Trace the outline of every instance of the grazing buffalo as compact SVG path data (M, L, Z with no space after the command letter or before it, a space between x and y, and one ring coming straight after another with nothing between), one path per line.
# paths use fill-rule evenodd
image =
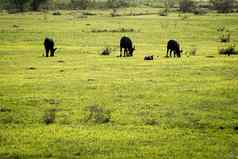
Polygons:
M49 38L45 38L44 45L46 53L46 57L48 57L49 53L50 50L50 56L54 56L54 54L57 48L54 48L54 41L53 40Z
M144 58L144 60L153 60L154 59L153 55L145 55Z
M178 42L174 40L169 40L167 44L167 58L168 56L168 52L170 52L170 58L172 55L171 56L172 52L174 53L174 57L177 56L177 57L181 57L182 50L180 50L180 46Z
M132 40L131 42L130 38L124 36L124 37L121 38L120 43L120 58L122 55L122 50L124 47L124 57L127 56L133 56L133 52L135 49L135 45L133 48L132 45Z

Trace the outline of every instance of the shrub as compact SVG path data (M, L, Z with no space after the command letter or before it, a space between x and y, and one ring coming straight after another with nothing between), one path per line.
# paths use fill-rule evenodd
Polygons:
M235 48L235 45L228 45L230 46L220 48L219 50L219 54L224 55L229 55L227 56L233 55L237 55L238 53L238 52Z
M195 2L191 0L180 0L179 5L179 7L180 11L185 12L192 12L194 10L195 6Z
M115 8L113 8L112 11L111 15L112 17L121 16L121 15L117 13L117 9Z
M206 58L215 58L215 56L211 55L207 55Z
M36 68L34 67L30 67L27 69L32 70L36 70Z
M31 5L33 11L38 11L42 3L43 4L45 3L49 0L32 0Z
M96 13L88 12L82 12L82 14L87 16L91 16L98 15Z
M204 15L208 13L209 12L205 9L201 8L197 8L193 10L193 13L196 15Z
M53 105L54 104L60 104L61 101L58 99L45 99L46 103L47 101L48 103Z
M11 109L8 108L4 106L0 106L0 112L11 112Z
M56 110L55 109L52 109L48 110L46 113L45 111L45 115L43 117L43 122L48 125L49 124L51 124L55 122L55 114Z
M20 122L18 121L17 120L13 115L9 114L5 115L1 115L0 118L0 124L10 124L15 123L16 124Z
M217 28L217 32L223 32L225 29L225 27L223 26L218 26Z
M231 42L230 41L231 34L230 36L230 31L228 30L223 26L219 26L217 29L217 31L219 35L219 41L221 42L225 42L223 43L227 42Z
M55 11L57 12L53 12L52 15L62 15L60 11Z
M128 32L140 32L132 28L119 28L117 29L92 29L91 32L95 33L110 32L123 32L121 33Z
M111 118L111 112L100 106L96 105L91 105L93 106L89 106L86 108L87 114L85 120L85 122L91 122L101 124L110 122Z
M196 56L197 50L197 48L196 47L192 47L189 51L189 55L192 56Z
M108 8L116 8L125 7L129 7L130 5L130 1L128 0L107 0L106 5Z
M158 120L154 118L150 117L148 118L144 118L143 121L145 125L159 125L160 124L159 120Z
M88 16L86 15L80 14L82 15L77 16L77 18L82 19L88 18Z
M10 10L14 10L14 12L17 11L15 12L19 11L22 12L28 8L31 0L9 0L7 1L5 0L5 7L6 9L12 11Z
M112 51L112 49L110 48L105 48L101 53L101 55L110 55Z
M187 15L182 15L181 20L185 20L189 19L189 16ZM181 16L180 14L179 16Z
M75 9L80 9L84 10L88 8L90 6L90 2L92 1L88 0L71 0L72 8Z
M168 11L166 10L164 10L160 12L159 15L162 16L168 16Z
M210 0L210 2L212 6L213 9L220 13L227 13L232 12L235 7L235 2L237 1L233 0Z
M230 35L229 31L225 33L223 33L219 38L221 43L222 42L230 42Z

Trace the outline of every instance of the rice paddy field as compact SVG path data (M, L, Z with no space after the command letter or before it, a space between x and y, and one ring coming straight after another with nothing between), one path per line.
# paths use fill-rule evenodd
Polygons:
M121 16L112 17L109 10L93 10L83 14L79 11L60 11L61 15L55 16L50 12L30 12L15 14L0 13L0 159L78 159L169 159L238 159L238 56L231 56L219 55L218 49L225 46L238 44L238 14L221 14L211 13L201 16L190 14L171 13L167 16L159 16L157 9L131 8L117 11ZM136 49L133 57L119 57L119 41L122 36L129 36L135 45ZM182 58L166 58L166 46L169 39L176 39L183 49ZM46 36L53 38L58 49L55 57L43 57L44 49L43 43ZM222 43L218 40L220 36L219 27L230 31L231 43ZM99 55L105 48L109 48L112 53L108 56ZM144 55L154 55L155 59L151 61L144 61Z

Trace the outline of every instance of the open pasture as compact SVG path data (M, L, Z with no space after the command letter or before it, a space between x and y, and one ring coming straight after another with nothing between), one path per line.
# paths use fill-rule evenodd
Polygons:
M183 159L187 158L228 159L234 159L238 157L238 56L223 56L218 54L218 48L223 45L219 42L217 28L223 26L231 31L231 42L238 45L238 14L223 15L211 13L204 16L196 16L189 14L178 16L177 12L165 17L155 15L128 16L110 17L107 11L102 12L93 11L99 14L85 17L75 11L65 11L59 16L54 16L49 13L26 13L13 15L4 13L0 13L0 158L4 159L21 158L19 159L46 158L86 158L90 159L95 158L124 158L128 159L137 158L170 158ZM119 39L125 35L129 36L133 41L136 47L134 57L119 57ZM181 58L165 58L167 40L177 38L184 52ZM44 58L43 40L47 36L54 38L58 50L55 57ZM112 54L108 56L101 56L100 52L106 47L112 49ZM152 61L144 61L143 57L148 54L153 54L156 58ZM196 47L196 56L188 56L188 52ZM131 31L123 32L123 28Z

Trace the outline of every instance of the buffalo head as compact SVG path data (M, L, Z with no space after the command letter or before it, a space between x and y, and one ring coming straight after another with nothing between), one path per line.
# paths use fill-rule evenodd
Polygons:
M133 53L135 49L135 46L129 50L129 55L132 56L133 56Z

